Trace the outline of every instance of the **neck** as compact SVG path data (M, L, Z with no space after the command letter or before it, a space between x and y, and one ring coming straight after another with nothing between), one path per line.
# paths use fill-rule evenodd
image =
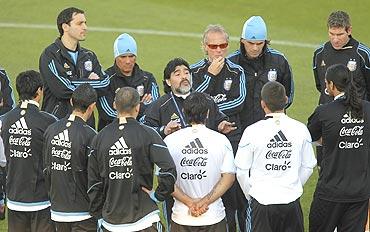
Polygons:
M344 92L340 92L338 91L332 96L334 96L334 100L346 94Z
M133 71L132 70L128 72L127 72L120 70L123 75L124 76L128 76L128 77L132 75Z
M118 113L118 118L124 117L125 118L136 118L137 117L137 113L136 115L133 113L121 112L123 113Z
M266 115L269 114L280 113L284 113L284 109L282 110L278 110L273 112L268 109L265 109L265 113Z
M61 38L61 40L64 46L68 49L72 51L75 51L77 47L78 43L78 41L71 38L65 35L64 34Z
M205 124L202 123L195 123L193 122L189 124L192 126L200 126Z
M74 110L72 113L74 115L81 118L86 122L88 120L89 116L89 115L87 111L84 113L83 113L79 111Z

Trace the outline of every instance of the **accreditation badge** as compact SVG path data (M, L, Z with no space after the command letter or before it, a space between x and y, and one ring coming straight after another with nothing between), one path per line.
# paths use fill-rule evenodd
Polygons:
M269 81L276 81L277 79L277 71L275 70L271 70L269 71L267 76Z
M84 65L86 71L92 71L92 62L89 60L85 62Z

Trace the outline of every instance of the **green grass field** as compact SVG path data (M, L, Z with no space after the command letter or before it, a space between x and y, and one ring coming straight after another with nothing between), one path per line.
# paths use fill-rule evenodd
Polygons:
M138 63L144 69L152 72L157 77L158 83L161 83L163 69L168 60L174 57L183 57L193 64L204 56L200 48L200 36L206 26L211 23L217 23L222 24L233 38L229 51L231 54L238 46L238 41L244 21L252 15L262 15L268 25L268 37L272 40L270 46L284 53L292 66L295 83L295 97L292 105L288 111L289 115L305 123L316 104L318 95L315 89L311 67L313 48L327 39L326 19L331 11L341 9L346 11L351 15L354 37L370 46L370 31L368 27L368 9L370 9L370 1L365 0L359 1L330 0L324 1L315 0L309 1L290 1L286 0L278 1L245 1L240 0L224 1L219 0L207 1L176 1L164 0L154 1L146 0L136 1L132 0L90 1L50 1L42 0L28 1L24 0L16 1L10 1L0 0L0 65L6 69L13 80L19 72L29 69L38 69L38 63L39 57L44 48L52 42L58 35L56 27L56 17L61 9L71 6L75 6L85 10L90 31L86 41L81 45L96 52L104 68L109 67L113 61L113 41L120 33L127 32L134 36L138 44ZM305 224L307 229L309 208L317 177L316 171L305 187L305 192L301 199L305 217ZM0 231L6 231L6 223L0 221Z

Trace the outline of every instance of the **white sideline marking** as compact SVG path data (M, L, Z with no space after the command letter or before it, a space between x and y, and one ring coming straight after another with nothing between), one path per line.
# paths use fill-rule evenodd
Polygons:
M153 35L167 36L178 37L201 38L203 34L183 32L165 31L145 29L139 29L121 28L99 27L88 27L88 31L105 32L123 32L140 34ZM57 31L56 25L38 24L14 23L0 22L0 28L13 28L34 29L38 29L53 30ZM314 44L297 42L291 41L271 40L272 44L288 46L296 47L311 48L317 48L319 45ZM229 40L235 41L239 41L240 37L231 36Z

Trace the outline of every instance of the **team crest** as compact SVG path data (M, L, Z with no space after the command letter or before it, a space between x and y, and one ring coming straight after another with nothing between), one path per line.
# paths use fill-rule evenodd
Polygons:
M357 66L357 64L355 60L354 59L350 59L347 64L347 68L352 72L356 70Z
M144 86L142 85L140 85L136 87L136 89L140 96L141 98L144 94Z
M85 62L84 65L86 71L92 71L92 62L89 60Z
M268 80L271 81L276 81L277 77L277 71L275 70L270 70L268 73Z
M232 81L231 79L226 79L224 82L224 88L227 92L228 91L231 89Z

